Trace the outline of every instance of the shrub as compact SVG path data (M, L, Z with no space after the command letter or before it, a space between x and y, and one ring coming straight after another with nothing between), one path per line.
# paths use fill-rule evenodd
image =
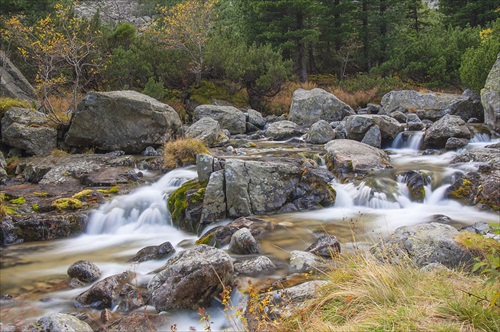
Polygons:
M481 44L477 47L472 47L466 50L462 58L462 62L460 68L460 77L463 84L474 91L479 93L484 86L488 75L492 67L495 62L500 51L500 19L495 22L493 29L488 29L482 30L480 34L481 38Z
M173 169L177 167L183 167L191 164L195 164L197 154L210 154L210 152L202 141L190 138L185 138L165 143L164 148L164 167L169 170Z
M142 93L147 95L160 101L162 101L166 94L165 88L162 82L161 81L157 81L153 78L155 77L150 77L143 90Z

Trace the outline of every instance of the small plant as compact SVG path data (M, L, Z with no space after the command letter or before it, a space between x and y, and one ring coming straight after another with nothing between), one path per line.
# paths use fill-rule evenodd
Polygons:
M164 148L164 167L169 170L173 169L177 167L183 167L191 164L195 164L197 154L210 154L210 152L202 141L190 138L186 138L173 141L165 143Z
M72 198L81 200L83 198L90 197L94 191L91 189L86 189L73 195Z
M16 205L21 205L25 203L26 203L26 199L23 198L23 197L19 197L14 199L9 200L9 203Z
M114 186L108 189L101 189L97 190L98 192L106 195L107 194L115 194L119 193L119 188L118 186Z
M15 107L26 108L32 108L29 106L31 106L29 102L27 100L23 100L5 97L0 97L0 116L3 116L4 113L11 108Z
M52 204L52 206L61 211L64 210L77 210L82 208L83 206L82 202L80 200L72 198L62 198L55 200Z

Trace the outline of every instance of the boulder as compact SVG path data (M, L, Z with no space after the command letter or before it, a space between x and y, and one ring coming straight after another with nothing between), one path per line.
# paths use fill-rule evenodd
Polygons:
M209 180L210 177L214 170L214 157L210 155L206 154L197 154L196 157L196 167L199 181L202 182Z
M463 119L458 116L454 115L445 115L444 117L432 124L430 128L427 129L425 133L423 142L425 148L444 148L448 139L452 137L470 139L471 137L471 133Z
M93 332L92 328L86 323L72 315L60 313L52 313L47 315L40 318L36 321L34 329L29 329L29 331L42 331L65 332Z
M220 293L222 289L230 280L234 272L234 269L231 257L222 250L204 245L200 245L194 248L189 249L170 259L162 269L152 278L148 284L148 289L152 295L152 301L155 307L158 312L180 309L195 309L208 306L213 298Z
M217 121L222 129L228 129L231 135L242 134L246 132L246 117L244 113L239 110L235 107L231 106L201 105L200 105L195 108L193 117L193 121L198 121L204 117L208 117L213 119Z
M234 263L234 267L235 271L241 274L251 275L264 273L268 274L273 272L276 268L275 264L268 257L264 256L258 256L253 258Z
M424 124L418 116L418 115L413 113L409 113L408 115L407 113L407 119L406 123L409 131L420 131L425 128L425 125Z
M3 51L0 51L0 97L4 97L20 99L31 100L36 100L36 91L27 80L24 76L12 62L11 62Z
M309 130L305 138L306 142L314 144L323 144L335 138L335 131L328 122L324 120L319 121L314 123Z
M499 52L497 59L490 72L485 83L484 87L481 91L481 101L484 108L484 122L494 130L500 133L500 54Z
M261 113L257 111L252 109L248 109L247 112L247 123L248 123L259 129L264 129L264 128L266 124L266 120L262 115Z
M311 252L295 250L290 252L290 266L295 270L299 272L306 273L323 271L327 270L329 266L324 258L318 256Z
M322 234L316 239L314 243L309 246L306 250L308 252L315 254L315 255L327 258L331 258L340 254L341 250L340 243L337 238L333 235Z
M424 201L426 192L424 187L431 183L431 179L429 175L425 174L424 172L411 170L398 174L398 181L405 183L408 190L409 197L412 201L421 203Z
M175 139L181 128L181 122L178 114L168 105L146 95L133 91L114 91L110 92L90 92L80 102L70 121L69 128L65 138L65 145L81 149L88 147L106 151L122 150L128 153L139 153L149 146L158 146L170 140Z
M224 170L220 170L211 174L207 187L206 187L201 214L200 221L201 224L208 224L214 222L218 220L222 220L226 218L226 201L224 177Z
M279 121L271 123L268 127L265 132L265 136L273 140L277 141L281 141L289 139L295 137L303 135L304 131L295 123L287 120L282 120L284 121Z
M6 177L7 177L7 163L4 156L3 152L0 151L0 180Z
M200 221L203 207L204 196L206 190L207 182L200 183L197 179L193 179L182 184L177 190L172 193L168 199L168 208L171 214L172 221L173 225L183 230L196 233L201 229Z
M318 88L315 88L311 90L298 89L294 92L289 114L289 120L301 126L309 126L320 120L324 120L328 122L336 121L340 121L345 117L349 115L354 115L355 113L351 107L338 99L336 96L323 90Z
M380 259L396 262L400 260L404 260L406 256L419 266L424 266L431 263L440 263L450 268L462 267L474 263L473 255L466 249L457 244L453 238L458 234L458 230L449 225L432 222L410 226L406 226L396 229L392 235L372 249L372 253Z
M445 144L445 149L448 150L456 150L465 147L468 143L469 142L468 139L463 138L449 137Z
M157 246L149 246L142 249L137 252L135 256L130 260L133 262L141 262L149 260L157 260L162 259L176 251L170 242L165 242Z
M241 228L232 235L229 246L229 250L233 253L243 255L254 254L258 254L260 251L260 246L257 240L253 236L248 228Z
M355 173L358 174L367 174L381 169L392 168L387 154L383 151L363 143L352 140L344 139L338 139L331 141L325 145L327 164L328 169L342 177Z
M206 146L210 147L214 147L219 146L226 144L229 140L225 133L221 130L219 122L209 117L203 117L188 128L185 133L186 137L194 138L200 140L204 142Z
M86 260L79 260L71 265L67 270L67 274L72 278L76 278L81 281L86 282L91 282L96 281L100 277L102 273L100 269L93 262Z
M226 161L225 175L227 208L228 216L233 217L247 216L255 214L284 212L315 209L332 205L335 200L335 192L328 183L333 179L333 174L322 170L302 165L298 160L286 158L274 158L270 160L264 159L258 161L233 159Z
M382 135L379 126L375 125L370 127L370 128L365 134L361 142L376 148L381 148L382 142Z
M98 309L111 308L117 304L119 296L124 286L133 282L134 273L127 271L124 273L108 277L96 283L89 289L76 297L76 301L94 308Z
M389 116L383 115L354 115L346 118L345 121L345 129L347 133L347 138L354 140L361 141L372 126L378 126L383 143L388 144L396 137L398 133L404 131L404 125L400 124L397 120Z
M392 91L383 96L381 103L382 107L381 114L389 115L394 112L399 111L405 113L416 112L421 119L427 119L435 121L447 114L460 116L464 121L468 121L472 117L483 119L483 108L479 100L470 96L463 94L461 95L429 92L423 93L412 90L402 90L400 91Z
M14 107L8 110L4 115L1 121L2 128L1 132L2 136L2 142L12 147L18 148L31 155L47 155L57 148L57 130L48 126L48 122L47 118L43 113L26 109Z

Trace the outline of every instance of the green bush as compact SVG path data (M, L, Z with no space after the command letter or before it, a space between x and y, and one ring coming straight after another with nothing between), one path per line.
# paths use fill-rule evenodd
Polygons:
M198 87L192 86L190 90L190 99L200 104L211 104L213 99L217 99L227 101L237 106L241 106L242 107L247 105L247 101L245 97L242 93L238 91L232 92L222 86L223 84L217 86L214 82L210 81L202 81Z
M480 45L467 49L462 58L462 62L460 68L460 77L463 85L479 93L484 86L488 75L492 67L495 62L500 51L500 19L494 23L493 28L484 30L481 32L482 36Z
M150 77L143 90L142 93L161 101L163 100L166 94L165 88L163 84L163 82L159 81L158 82L153 78L155 77Z

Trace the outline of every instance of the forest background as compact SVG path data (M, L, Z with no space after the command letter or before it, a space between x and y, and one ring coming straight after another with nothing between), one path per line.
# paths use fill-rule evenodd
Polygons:
M70 114L83 94L91 90L101 91L130 89L142 92L170 104L188 122L194 106L216 99L224 100L239 106L249 106L266 114L280 115L288 111L292 93L298 87L322 87L354 107L362 107L371 102L378 102L383 94L391 90L408 88L460 92L468 88L478 94L500 50L500 9L496 0L439 0L437 9L432 9L420 0L330 0L326 1L308 0L183 0L139 0L139 14L151 17L150 23L139 27L125 21L106 22L98 11L93 17L80 17L75 14L75 2L64 0L2 0L0 41L2 49L38 89L42 109L64 123L64 114Z

